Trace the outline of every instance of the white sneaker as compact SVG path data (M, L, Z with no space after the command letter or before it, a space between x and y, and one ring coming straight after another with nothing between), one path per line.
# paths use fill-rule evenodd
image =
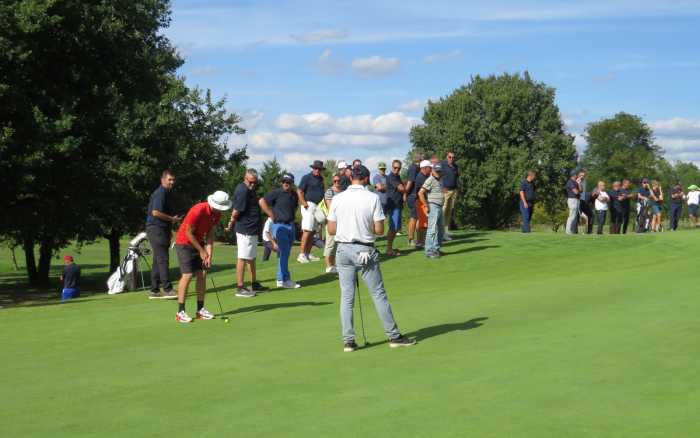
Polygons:
M310 254L306 257L308 257L308 260L313 262L320 261L320 258L312 254Z
M190 323L192 322L192 318L188 316L186 312L184 311L179 311L176 315L176 321L180 323Z
M297 262L300 263L309 263L310 261L310 259L306 257L306 255L302 253L300 253L297 258Z
M301 287L301 285L291 280L288 280L283 282L281 287L287 289L296 289Z
M338 272L336 266L329 266L331 267L327 267L325 270L326 273L335 274L339 273Z
M209 320L214 319L214 315L210 313L207 309L203 308L198 311L197 310L196 319Z
M277 280L276 283L277 288L282 288L284 284L284 282L282 281Z
M453 239L450 235L446 234L443 237L443 241L452 241Z

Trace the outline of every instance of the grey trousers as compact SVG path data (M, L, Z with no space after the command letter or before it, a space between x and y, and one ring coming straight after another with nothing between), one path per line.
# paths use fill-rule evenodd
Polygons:
M366 285L373 300L378 315L383 325L386 336L390 339L398 337L400 333L392 312L385 289L379 265L379 252L374 248L362 245L339 243L336 254L336 263L341 291L340 312L343 342L355 341L355 333L353 323L353 310L355 295L355 276L358 271ZM367 264L363 266L357 260L358 254L368 252L370 256Z
M566 224L566 234L573 234L577 233L578 229L578 218L579 212L580 200L576 198L567 198L567 202L569 213Z

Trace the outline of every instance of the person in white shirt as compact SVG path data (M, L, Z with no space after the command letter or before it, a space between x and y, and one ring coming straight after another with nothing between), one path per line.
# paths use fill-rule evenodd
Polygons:
M595 188L592 195L596 201L594 203L596 212L597 234L603 234L603 229L606 219L608 208L609 210L610 197L606 190L606 183L600 180Z
M269 217L264 224L262 233L263 245L264 246L263 261L269 260L270 256L273 251L279 255L279 250L276 242L272 233L272 228L273 222Z
M327 219L328 233L333 235L338 246L336 254L336 262L341 292L340 314L345 352L351 352L357 349L353 324L353 311L357 273L361 274L371 296L388 338L390 348L414 345L415 341L402 335L394 319L385 289L379 264L379 254L374 245L376 236L383 234L385 217L378 195L366 189L370 175L369 170L362 165L352 169L352 185L345 191L334 196Z
M689 218L693 226L696 227L698 226L698 206L700 203L700 188L694 184L688 187L687 201L689 213Z

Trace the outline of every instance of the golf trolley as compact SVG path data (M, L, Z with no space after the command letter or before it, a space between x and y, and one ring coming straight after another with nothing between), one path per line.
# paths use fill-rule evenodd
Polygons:
M108 290L108 294L117 294L127 290L134 290L138 289L138 279L140 273L141 285L142 289L146 288L143 272L139 268L139 259L143 259L149 269L151 269L150 265L145 257L151 253L151 249L142 245L147 239L146 233L142 232L129 242L126 255L116 270L109 278L107 282Z

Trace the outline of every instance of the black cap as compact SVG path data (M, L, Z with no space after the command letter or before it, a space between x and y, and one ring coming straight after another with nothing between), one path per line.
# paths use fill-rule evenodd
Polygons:
M314 169L319 169L323 170L324 169L324 165L322 161L316 159L310 167Z
M433 165L432 170L436 172L442 172L443 170L442 165L441 163L437 163Z
M282 178L282 182L289 182L294 183L294 177L292 174L288 173L286 174L284 174Z
M368 178L370 175L368 168L363 165L358 165L360 166L353 167L352 170L352 176L355 180L356 179Z

